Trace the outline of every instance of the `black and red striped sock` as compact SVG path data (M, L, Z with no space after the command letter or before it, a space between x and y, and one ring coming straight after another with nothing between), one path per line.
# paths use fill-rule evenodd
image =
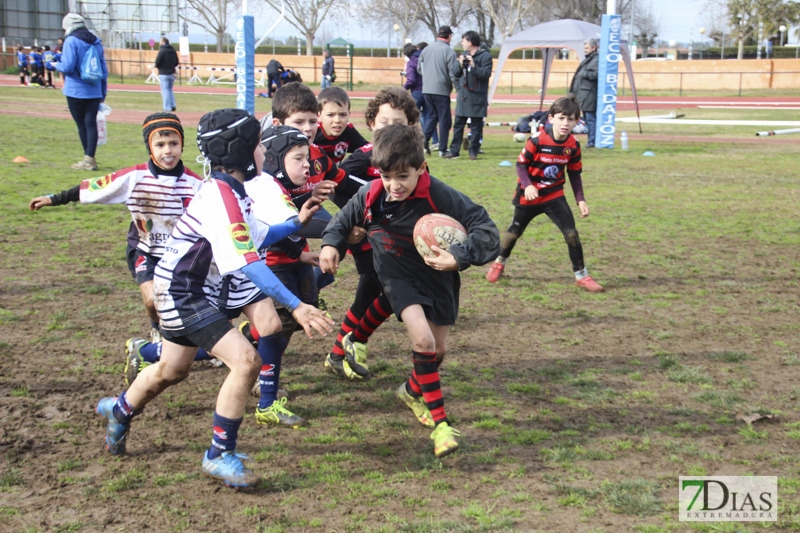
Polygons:
M343 338L350 332L355 330L359 322L358 318L354 315L352 306L347 312L345 317L341 325L341 327L334 345L331 351L332 358L336 360L342 360L345 356L342 343Z
M367 343L370 337L379 326L388 319L392 312L390 304L387 298L383 293L372 302L353 333L354 340L361 343Z
M412 377L408 381L406 385L406 389L410 396L414 398L419 398L423 396L421 388L417 379L416 372L412 370Z
M437 363L435 359L435 353L428 353L412 351L413 356L414 374L422 393L426 405L430 411L434 422L437 425L443 422L449 422L446 416L444 406L444 402L441 389Z

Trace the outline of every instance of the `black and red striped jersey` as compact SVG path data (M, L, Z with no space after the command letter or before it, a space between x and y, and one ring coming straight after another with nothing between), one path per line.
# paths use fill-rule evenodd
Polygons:
M520 206L542 204L560 197L564 196L563 188L565 181L566 171L580 172L582 169L580 144L572 133L564 141L556 141L553 137L551 124L547 124L528 139L517 161L517 168L522 167L526 170L531 182L539 190L539 196L532 201L525 200L523 184L518 180L513 201L513 205Z
M359 148L369 143L355 128L352 123L348 123L342 133L336 137L329 137L323 131L322 127L318 128L313 142L325 151L328 156L336 163L340 163L348 152L353 153Z

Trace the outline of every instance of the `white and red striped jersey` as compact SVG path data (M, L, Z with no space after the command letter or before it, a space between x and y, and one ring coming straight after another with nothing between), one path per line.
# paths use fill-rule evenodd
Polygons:
M185 169L176 175L156 174L154 165L143 163L101 177L83 180L80 186L80 203L85 204L125 204L131 214L135 231L130 232L128 238L129 245L153 256L160 257L164 254L164 247L177 221L184 213L190 202L203 183L203 179L192 171Z

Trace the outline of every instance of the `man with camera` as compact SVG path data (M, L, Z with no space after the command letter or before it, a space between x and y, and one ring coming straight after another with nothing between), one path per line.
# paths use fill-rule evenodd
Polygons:
M469 160L475 160L480 150L484 118L487 117L489 80L492 70L492 57L486 45L482 46L480 36L474 31L468 31L462 35L462 44L464 51L456 65L452 68L451 73L456 84L458 92L453 131L453 138L449 151L443 157L447 159L453 159L458 158L465 127L468 119L470 120L471 136L469 146Z
M452 33L450 26L439 27L436 41L421 52L417 68L417 72L422 75L423 85L422 90L425 108L429 110L429 118L424 125L425 152L430 155L429 142L438 123L439 133L439 155L444 157L446 153L447 143L452 122L450 103L450 96L453 86L451 78L451 72L454 67L458 66L457 55L450 45Z

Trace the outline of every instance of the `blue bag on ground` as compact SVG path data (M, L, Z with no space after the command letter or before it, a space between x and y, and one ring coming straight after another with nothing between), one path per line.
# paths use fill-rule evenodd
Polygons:
M102 80L103 74L99 56L95 46L91 45L87 50L80 65L80 76L83 81L92 84L96 84Z

